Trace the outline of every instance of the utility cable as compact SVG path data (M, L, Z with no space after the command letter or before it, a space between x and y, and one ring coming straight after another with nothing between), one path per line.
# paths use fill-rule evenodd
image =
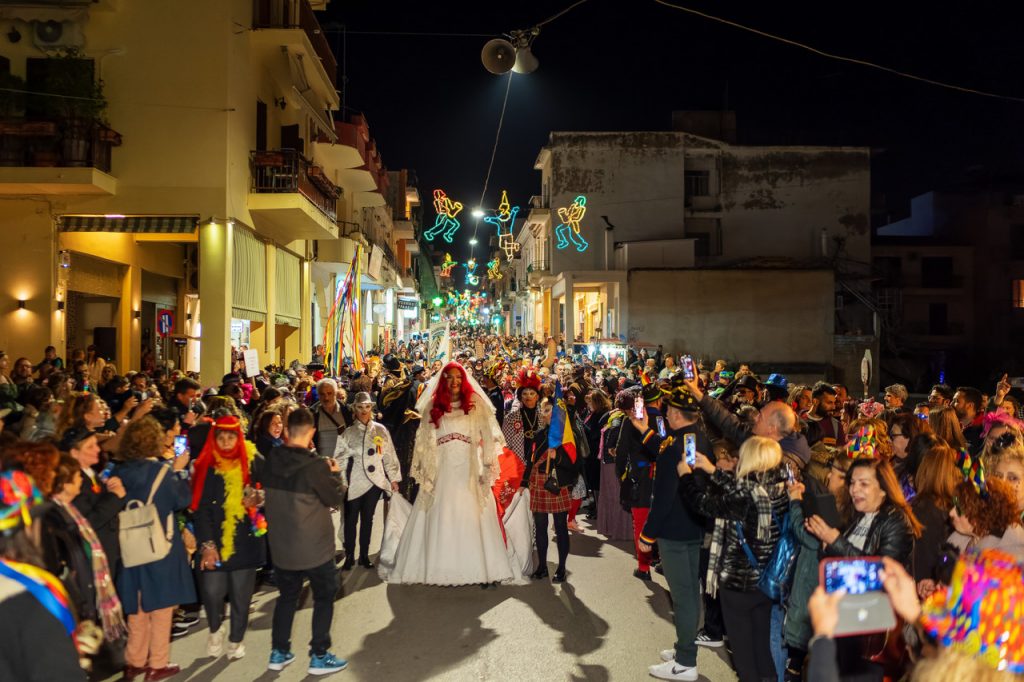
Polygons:
M1024 102L1024 97L1005 95L956 85L904 72L864 60L831 53L797 41L776 35L729 20L663 0L652 0L657 4L688 13L782 43L805 50L822 57L875 69L904 78L955 91L997 99L1016 102Z
M513 74L513 71L509 71L505 93L496 133L492 154L490 160L484 182L480 200L477 208L482 208L489 182L492 172L497 150L499 144L503 121L507 107ZM474 225L473 239L476 239L480 219L476 219ZM471 245L471 257L474 253L475 249L475 245Z

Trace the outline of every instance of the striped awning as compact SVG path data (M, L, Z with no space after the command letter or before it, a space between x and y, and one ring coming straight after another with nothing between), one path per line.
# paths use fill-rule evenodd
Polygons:
M113 216L65 215L60 217L60 230L66 232L106 232L162 234L192 234L198 228L199 216L160 216L156 215L144 216Z

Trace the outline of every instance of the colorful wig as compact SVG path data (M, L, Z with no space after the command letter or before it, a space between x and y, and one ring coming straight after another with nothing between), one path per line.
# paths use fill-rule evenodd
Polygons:
M449 391L443 375L453 369L457 370L462 377L461 392L461 409L467 414L474 408L474 392L465 370L458 362L449 362L442 370L442 375L433 396L432 405L430 412L430 422L438 429L442 415L452 412L452 396Z

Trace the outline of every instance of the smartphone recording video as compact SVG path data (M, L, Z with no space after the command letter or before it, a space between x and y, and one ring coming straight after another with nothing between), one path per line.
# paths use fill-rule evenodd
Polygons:
M696 461L696 439L695 434L689 433L684 435L684 454L687 465L693 467Z
M175 457L179 457L187 452L188 452L188 443L187 436L180 435L174 437L174 444L173 448Z
M840 637L887 631L895 626L896 620L888 595L884 590L881 575L883 565L880 557L853 557L855 558L825 559L820 564L820 581L826 592L833 593L841 589L847 593L839 600L839 617L833 636Z
M642 420L646 414L643 397L637 396L634 402L633 414L636 419Z
M883 586L879 573L882 568L882 561L863 558L827 561L823 570L823 582L826 592L832 593L845 588L847 595L861 594L871 591L883 591Z
M696 366L692 356L687 355L683 357L682 365L684 377L686 380L691 381L696 378Z

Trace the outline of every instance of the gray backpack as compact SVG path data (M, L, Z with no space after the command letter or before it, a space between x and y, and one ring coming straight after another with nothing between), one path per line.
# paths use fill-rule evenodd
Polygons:
M173 513L168 515L165 522L161 521L157 507L152 500L167 472L168 467L161 466L145 504L138 500L131 500L119 514L119 538L122 560L124 567L140 566L160 560L168 555L172 546L174 523Z

